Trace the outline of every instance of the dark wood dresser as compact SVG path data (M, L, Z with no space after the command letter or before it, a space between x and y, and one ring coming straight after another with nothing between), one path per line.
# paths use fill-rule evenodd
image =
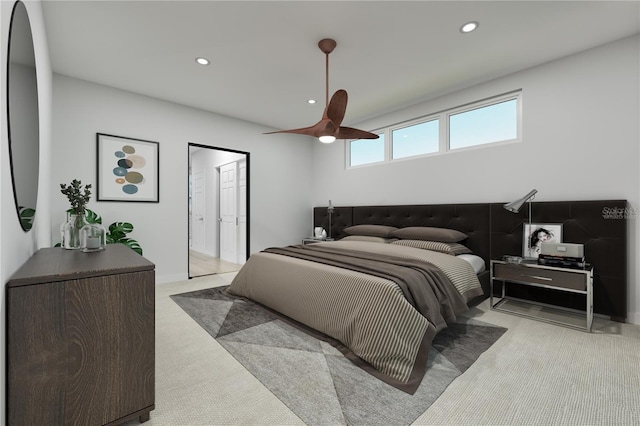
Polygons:
M80 250L49 248L39 250L14 274L6 285L7 315L7 425L96 425L119 424L137 417L142 422L148 420L154 407L155 332L155 265L122 244L111 244L102 252L85 253Z

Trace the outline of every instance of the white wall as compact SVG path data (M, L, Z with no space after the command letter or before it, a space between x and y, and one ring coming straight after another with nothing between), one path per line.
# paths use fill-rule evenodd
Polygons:
M4 285L15 271L30 257L37 248L49 245L50 211L48 191L39 190L36 215L33 228L29 233L25 233L20 226L15 209L8 154L8 144L6 100L6 79L8 36L10 19L14 1L0 1L0 41L1 49L0 78L1 92L0 113L1 142L0 151L0 187L2 203L0 209L0 281L2 285L2 299L0 303L0 328L2 332L0 352L0 419L5 419L5 346L6 342L5 327L5 289ZM39 129L40 147L40 169L39 184L40 188L47 185L51 168L51 136L52 74L41 6L40 2L27 1L25 3L32 30L37 70L39 111L40 117Z
M52 194L52 236L59 239L58 228L68 207L66 198L59 192L59 185L75 178L95 185L96 171L96 133L104 133L159 142L160 174L160 203L96 202L95 194L87 206L102 215L104 224L125 219L136 227L130 237L139 241L144 251L144 256L156 264L156 279L158 283L186 279L188 275L188 142L250 152L250 216L251 254L272 245L288 245L298 241L308 234L311 179L308 171L311 167L312 142L309 138L290 135L275 137L262 135L266 128L250 123L56 74L53 80L54 108L54 135L53 172L49 187Z
M313 205L325 205L330 198L334 205L357 205L486 202L510 201L523 195L533 188L538 189L537 201L605 199L627 199L636 211L640 206L639 151L640 84L639 80L640 36L634 36L473 87L375 119L354 125L359 128L374 129L517 89L523 91L523 142L456 152L441 155L345 170L345 144L314 144ZM629 221L629 322L640 323L640 267L636 262L640 237L636 218Z

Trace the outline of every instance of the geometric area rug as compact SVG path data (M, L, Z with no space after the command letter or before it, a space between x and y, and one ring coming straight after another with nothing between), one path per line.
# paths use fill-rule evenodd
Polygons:
M309 425L408 425L417 419L442 393L453 380L461 374L504 333L506 329L477 321L452 324L436 336L429 353L425 375L417 391L412 395L397 389L374 377L344 357L342 353L328 343L302 331L263 306L245 298L228 295L223 290L228 286L223 286L174 295L170 297L239 362L304 422Z

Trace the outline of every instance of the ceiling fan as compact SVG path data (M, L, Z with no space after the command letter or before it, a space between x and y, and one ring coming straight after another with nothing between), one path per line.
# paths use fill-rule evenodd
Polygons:
M335 92L329 102L329 55L335 48L337 44L333 39L323 39L319 41L318 46L326 57L326 78L325 93L326 101L322 119L313 126L302 128L269 132L264 134L283 133L293 133L317 137L321 142L330 143L338 139L376 139L380 136L369 132L345 126L341 126L346 110L348 96L346 91L342 89Z

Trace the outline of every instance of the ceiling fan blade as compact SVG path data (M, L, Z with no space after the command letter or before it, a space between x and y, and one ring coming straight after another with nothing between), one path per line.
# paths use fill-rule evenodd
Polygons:
M293 129L287 130L283 130L268 132L262 133L265 134L288 133L305 135L314 136L315 132L315 131L314 127L309 127L305 128Z
M310 136L319 137L323 135L331 135L335 133L337 128L329 118L324 118L312 126L303 128L284 130L268 132L263 134L285 133L289 133L306 135Z
M336 136L337 139L378 139L379 135L362 130L357 129L348 127L340 126Z
M342 122L345 115L347 105L348 97L347 92L342 89L335 92L326 108L324 113L324 117L329 118L334 124L338 128Z

